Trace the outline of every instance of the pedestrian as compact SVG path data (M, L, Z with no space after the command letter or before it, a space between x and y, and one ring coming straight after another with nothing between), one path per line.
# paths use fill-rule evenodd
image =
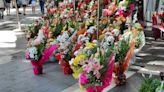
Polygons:
M30 3L32 7L32 13L35 14L36 1L37 0L30 0L29 4Z
M157 13L155 11L152 16L152 27L153 35L156 41L159 37L160 39L160 30L159 29L154 27L155 26L159 25L158 24Z
M28 4L28 0L22 0L23 10L24 15L26 15L26 8Z
M3 20L4 15L5 5L5 1L4 0L0 0L0 18L2 18Z
M22 0L16 0L17 7L19 15L20 14L21 14L19 10L19 8L20 8L22 4Z
M10 15L10 6L11 0L5 0L5 1L6 6L5 4L6 8L7 15Z
M41 12L43 16L44 14L44 8L45 0L39 0Z

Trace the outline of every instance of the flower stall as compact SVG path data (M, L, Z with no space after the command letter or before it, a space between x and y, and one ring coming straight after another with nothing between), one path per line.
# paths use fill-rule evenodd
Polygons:
M72 74L74 78L78 80L80 88L84 89L88 92L101 92L105 87L109 86L112 79L114 73L114 78L117 85L125 84L126 80L125 72L129 65L131 61L135 56L142 48L145 44L143 28L137 21L137 16L132 14L135 5L132 0L121 0L123 1L115 0L106 0L100 2L99 0L78 0L80 1L72 0L68 1L66 0L59 2L57 6L54 7L53 0L48 0L47 9L47 14L39 19L35 21L28 27L27 32L27 40L28 40L26 52L26 58L30 60L33 66L34 74L41 74L43 69L43 63L48 60L49 56L53 56L57 63L58 61L64 74ZM134 17L133 21L128 22L128 17ZM103 9L100 9L100 6L104 4Z

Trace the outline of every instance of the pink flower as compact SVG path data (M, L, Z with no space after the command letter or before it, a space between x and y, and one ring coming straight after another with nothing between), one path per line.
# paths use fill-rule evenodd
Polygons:
M96 76L97 79L99 79L101 75L99 74L101 73L97 73Z
M134 10L135 6L134 4L130 4L130 11L132 12Z
M48 33L49 27L45 27L44 29L44 33L47 38L48 36L48 35L49 31Z
M109 9L104 9L105 16L109 16L112 15L112 11L108 10Z
M119 15L123 15L123 11L120 9L118 9L118 11Z
M116 5L114 4L112 8L114 10L116 10Z
M90 60L86 62L88 62L88 65L84 66L83 69L85 71L88 73L92 71L93 69L93 61Z
M40 45L40 41L36 40L34 42L35 47L36 46Z
M27 50L25 54L26 54L26 59L30 59L30 54Z
M83 84L87 84L89 82L86 77L86 72L83 72L79 77L79 83Z
M94 73L98 79L99 77L100 79L100 75L99 70L104 67L102 65L101 66L99 62L97 62L93 64Z

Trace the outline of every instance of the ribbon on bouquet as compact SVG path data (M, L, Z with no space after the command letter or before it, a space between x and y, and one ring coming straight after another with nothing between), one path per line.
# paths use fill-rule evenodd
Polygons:
M129 64L130 60L133 55L135 46L135 43L133 39L130 44L130 48L125 58L125 61L123 65L123 72L125 72Z

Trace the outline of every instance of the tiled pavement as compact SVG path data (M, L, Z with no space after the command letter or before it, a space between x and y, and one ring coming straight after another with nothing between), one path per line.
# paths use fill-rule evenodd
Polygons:
M25 44L26 42L25 37L22 33L22 35L16 35L17 39L16 43L16 47L12 48L0 48L0 92L61 92L65 90L65 92L72 92L76 89L78 89L78 87L76 87L71 90L66 90L68 89L74 85L76 85L77 81L73 79L74 78L70 75L64 75L61 70L60 67L57 62L46 63L44 66L45 71L44 69L45 74L37 76L33 75L30 63L25 59L24 52ZM137 63L147 65L147 63L152 61L152 62L156 61L162 63L164 62L164 44L163 40L159 40L155 41L153 40L151 31L145 31L146 35L146 45L138 56L138 58ZM129 77L126 85L121 86L112 88L111 90L106 90L109 92L138 92L142 79L142 78L141 74L137 73L136 73ZM11 31L15 29L17 24L14 13L14 9L13 12L11 16L5 17L5 19L4 20L0 20L0 31ZM41 15L37 14L35 15L27 14L27 16L26 17L22 15L21 16L21 21L23 25L21 26L25 26L30 23L33 19L33 18L37 18ZM163 66L157 67L164 70ZM152 69L155 66L151 66ZM18 33L20 32L16 32L16 34Z

